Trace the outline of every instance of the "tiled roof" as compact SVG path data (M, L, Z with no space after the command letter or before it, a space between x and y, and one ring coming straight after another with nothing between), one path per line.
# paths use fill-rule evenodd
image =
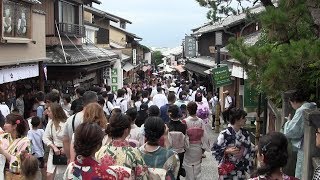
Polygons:
M240 13L242 14L229 16L219 22L216 22L212 24L209 24L206 26L201 27L201 28L193 33L194 34L196 35L205 33L212 32L225 29L223 27L235 25L241 23L246 17L246 13ZM265 7L261 5L253 7L249 10L251 13L256 14L261 12L265 10Z
M41 4L41 2L37 0L25 0L28 2L34 4Z
M82 47L78 47L78 49L72 46L73 47L64 47L65 52L66 56L67 62L65 60L63 51L61 47L57 47L53 49L47 50L47 57L51 59L45 63L52 64L77 64L81 63L94 61L98 60L103 61L110 61L114 59L118 58L118 55L111 51L102 48L98 48L94 46L90 45L83 45Z
M215 66L216 65L215 61L216 60L212 57L200 56L202 57L192 58L187 61L190 62L198 64L205 66L208 66L206 67L211 68Z
M261 32L256 32L254 33L253 33L249 35L244 37L244 44L248 45L249 46L253 46L259 39L261 35ZM224 53L228 53L229 52L226 46L220 49L220 51Z

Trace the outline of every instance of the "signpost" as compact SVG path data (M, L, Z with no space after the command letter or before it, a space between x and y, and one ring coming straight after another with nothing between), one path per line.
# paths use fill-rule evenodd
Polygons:
M231 77L230 79L230 74L229 70L227 66L221 66L223 67L218 67L212 70L213 77L214 81L216 87L221 87L232 84Z
M196 57L196 41L195 37L189 36L185 36L185 46L184 48L185 52L185 56L188 57Z

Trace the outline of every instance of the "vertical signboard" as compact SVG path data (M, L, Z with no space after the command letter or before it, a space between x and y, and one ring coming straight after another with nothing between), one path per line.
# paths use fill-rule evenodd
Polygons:
M188 57L196 57L196 41L195 37L189 36L185 36L185 44L184 42L185 48L184 46L185 56Z
M132 51L132 59L133 61L132 63L135 67L137 63L137 51L138 50L134 49Z

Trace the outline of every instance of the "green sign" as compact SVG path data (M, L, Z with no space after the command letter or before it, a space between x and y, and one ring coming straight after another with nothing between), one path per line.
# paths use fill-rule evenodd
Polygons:
M113 92L117 92L118 88L118 86L116 85L112 85L111 87Z
M213 72L213 76L214 82L216 87L221 87L232 84L232 82L230 78L230 74L229 70L227 66L222 66L224 67L220 67L213 69L212 74Z
M116 77L112 77L112 84L116 84L118 82L118 78Z
M244 86L244 107L249 108L256 108L258 105L258 101L259 95L257 91L253 88L251 87L247 81L245 81Z
M112 69L111 74L113 76L117 76L117 69Z

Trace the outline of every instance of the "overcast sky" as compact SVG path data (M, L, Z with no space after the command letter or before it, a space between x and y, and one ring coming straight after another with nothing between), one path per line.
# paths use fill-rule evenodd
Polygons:
M94 5L94 7L124 18L129 20L133 23L127 25L127 30L143 38L142 44L152 47L175 47L181 45L185 33L190 34L192 29L202 25L207 22L206 13L208 9L200 7L195 0L101 0L102 4L100 5Z

